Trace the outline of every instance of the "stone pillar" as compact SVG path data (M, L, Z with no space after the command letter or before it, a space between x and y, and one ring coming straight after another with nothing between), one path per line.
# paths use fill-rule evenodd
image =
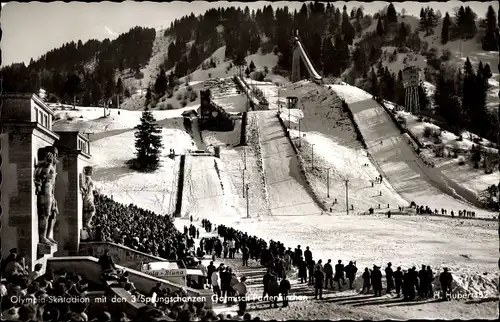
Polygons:
M56 184L56 196L59 203L59 209L60 213L58 223L56 227L56 234L59 247L56 256L73 256L78 254L79 250L81 232L83 227L83 199L81 191L84 168L87 167L90 160L88 139L78 132L57 132L60 138L56 145L59 149L60 161L58 165L58 176Z
M294 83L300 81L300 66L301 54L298 46L297 44L294 50L293 49L292 58L292 82Z
M19 253L25 256L28 269L32 270L37 263L45 264L48 257L52 256L57 249L57 245L39 243L39 219L35 179L35 166L40 165L40 157L45 157L48 150L56 154L53 144L60 138L51 130L54 113L34 94L3 94L2 135L0 133L2 162L1 166L2 178L1 192L2 224L2 255L6 256L11 248L17 248ZM46 184L38 187L43 189L47 188ZM51 233L47 237L53 237Z

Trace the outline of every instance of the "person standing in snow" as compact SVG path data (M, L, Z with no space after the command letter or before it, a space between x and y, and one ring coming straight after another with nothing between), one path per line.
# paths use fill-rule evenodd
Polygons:
M374 296L381 296L382 284L382 274L378 266L374 265L373 270L371 276L371 283L373 287L374 291Z
M451 296L452 288L452 283L453 279L452 274L448 272L448 268L445 267L440 275L440 282L442 290L443 299L447 299L448 301L448 292Z
M277 308L277 302L279 294L279 285L277 281L277 276L271 273L270 278L270 279L267 285L267 288L270 302L270 306L271 308L274 303L274 307Z
M428 286L427 286L429 297L433 297L433 287L432 283L434 279L434 274L430 266L427 266L427 270L428 276L427 275L428 281Z
M338 264L335 265L335 273L334 280L337 281L339 288L340 291L341 289L341 279L343 284L345 285L344 272L344 265L343 265L341 260L338 260Z
M272 277L271 269L268 268L266 273L263 277L263 298L267 296L265 295L268 295L268 286L270 281Z
M394 286L394 282L393 277L394 273L392 269L392 264L393 263L389 262L385 270L387 283L387 288L386 293L389 294L390 294Z
M394 276L396 292L398 299L400 296L401 288L403 277L403 272L401 271L401 267L398 267L396 271L394 272Z
M235 253L235 249L234 240L230 239L232 240L229 240L228 244L229 252L229 259L234 259Z
M418 272L419 282L419 287L418 291L420 299L421 298L427 298L428 296L428 273L426 269L426 265L422 265L422 269Z
M363 281L363 288L361 292L361 294L368 294L370 291L370 272L368 268L369 267L366 267L362 275ZM364 293L364 292L366 288L366 293Z
M245 244L242 248L242 262L243 260L242 266L248 266L249 253L249 249Z
M307 272L308 268L306 262L301 258L300 258L297 264L298 266L298 274L300 279L300 283L307 283Z
M309 248L309 246L306 246L306 250L304 252L304 258L307 264L309 264L312 260L312 253Z
M315 295L314 299L318 299L318 294L320 300L324 298L322 296L324 281L324 273L318 266L314 274L314 276L315 284L314 282L315 288Z
M349 288L352 289L353 287L353 283L356 277L357 270L358 270L356 266L355 267L355 262L353 265L353 261L350 261L348 265L345 267L346 277L348 278L349 282Z
M289 280L286 278L286 274L281 281L279 286L280 292L282 296L283 303L283 307L287 307L288 305L288 292L290 291L291 287Z
M324 265L325 281L325 289L329 287L328 285L330 284L330 288L333 288L333 268L331 264L331 259L328 259L328 262Z
M295 250L294 255L295 253L295 262L298 262L300 258L303 255L302 250L300 245L299 244ZM310 264L307 262L306 260L306 264Z
M216 270L216 268L212 260L207 268L207 274L208 286L210 287L212 284L212 278L211 280L212 275Z

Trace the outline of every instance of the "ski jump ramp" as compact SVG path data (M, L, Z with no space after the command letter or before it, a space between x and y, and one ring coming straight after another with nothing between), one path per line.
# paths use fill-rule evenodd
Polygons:
M436 169L426 167L414 152L406 140L384 109L373 99L371 95L355 87L347 85L330 85L333 90L348 103L367 145L369 151L375 162L388 179L391 184L398 193L408 201L413 201L420 205L427 205L433 209L444 209L457 211L463 209L475 211L477 217L490 218L496 213L475 207L464 199Z
M295 44L295 48L293 52L292 65L292 82L294 83L300 81L301 77L300 76L300 60L302 60L309 74L312 79L318 82L322 82L322 77L317 71L314 67L310 58L304 48L298 37L294 37Z

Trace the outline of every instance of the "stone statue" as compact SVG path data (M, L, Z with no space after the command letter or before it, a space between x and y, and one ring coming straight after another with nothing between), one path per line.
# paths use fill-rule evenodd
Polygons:
M83 203L83 226L87 228L89 232L91 227L90 223L95 213L94 196L94 184L91 178L93 172L93 168L91 166L87 166L83 168L83 176L80 177L80 191L82 195Z
M55 198L55 191L56 169L58 153L57 149L54 147L47 147L40 150L38 157L39 161L35 168L35 193L37 196L37 204L39 243L50 245L54 245L58 243L52 238L54 227L58 213L58 209L57 202Z

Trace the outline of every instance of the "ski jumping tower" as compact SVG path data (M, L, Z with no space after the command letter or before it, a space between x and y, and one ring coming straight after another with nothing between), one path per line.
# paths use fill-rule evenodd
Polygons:
M418 90L419 82L419 68L415 66L410 66L403 69L403 83L405 91L405 110L415 115L417 115L420 111Z
M300 73L300 61L302 60L311 79L316 82L322 82L322 77L316 69L315 69L309 56L305 50L299 38L298 30L297 29L293 38L294 46L292 57L292 82L294 83L300 81L301 78Z
M300 64L301 54L297 44L298 40L298 30L296 30L296 34L294 36L294 43L295 49L293 50L292 63L292 82L294 83L299 81L300 79Z

